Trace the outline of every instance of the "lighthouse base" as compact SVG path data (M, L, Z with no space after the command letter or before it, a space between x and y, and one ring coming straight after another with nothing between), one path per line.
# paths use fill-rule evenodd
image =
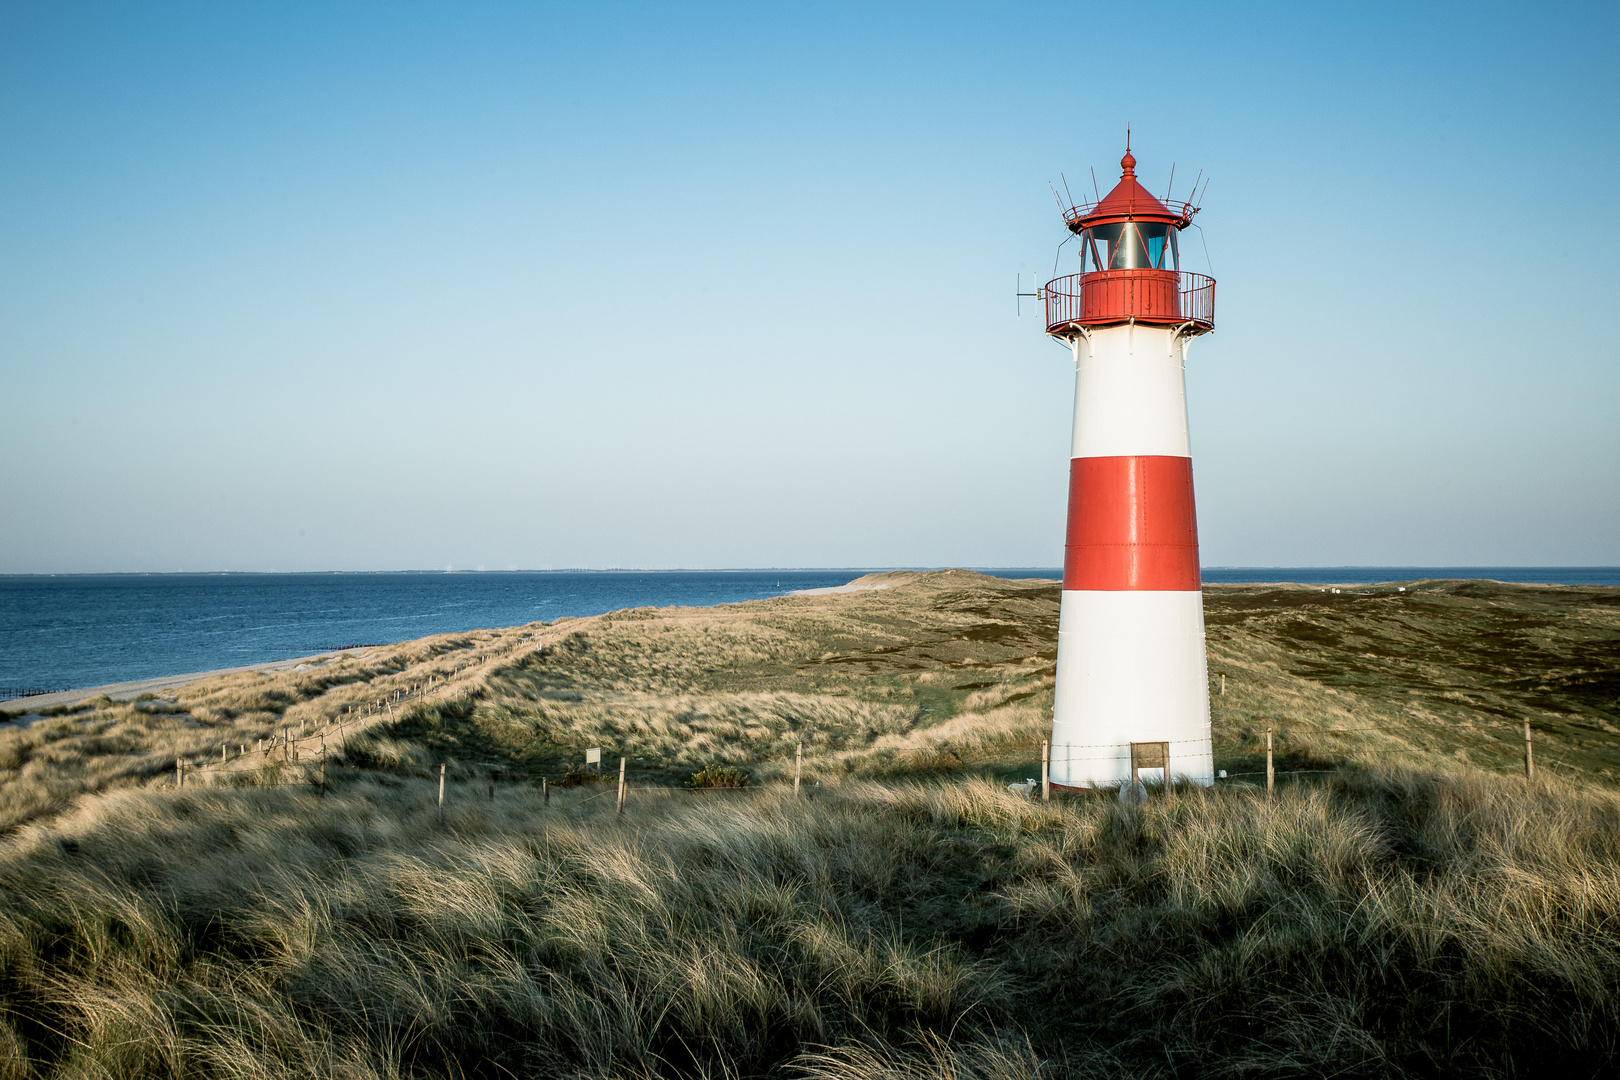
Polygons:
M1132 745L1167 744L1168 766L1139 770L1138 778L1148 782L1190 781L1209 787L1214 777L1201 591L1065 590L1061 602L1050 776L1052 784L1076 788L1114 786L1132 779Z

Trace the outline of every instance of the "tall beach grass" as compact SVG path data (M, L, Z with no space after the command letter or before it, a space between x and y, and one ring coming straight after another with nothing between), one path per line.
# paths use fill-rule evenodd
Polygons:
M454 787L442 827L428 782L349 780L324 799L294 790L120 791L85 801L71 817L27 827L0 853L2 1074L124 1077L461 1076L1275 1076L1594 1075L1615 1067L1620 1017L1620 803L1610 794L1482 776L1391 771L1346 774L1279 792L1175 790L1136 807L1103 796L1034 804L981 781L841 782L809 801L785 789L700 795L640 791L625 817L589 787L542 798L532 786Z

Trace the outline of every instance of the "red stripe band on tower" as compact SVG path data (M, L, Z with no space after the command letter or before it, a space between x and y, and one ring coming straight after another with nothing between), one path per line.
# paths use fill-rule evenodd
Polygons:
M1121 591L1125 590L1196 591L1201 587L1190 457L1140 456L1072 458L1063 588L1069 590Z

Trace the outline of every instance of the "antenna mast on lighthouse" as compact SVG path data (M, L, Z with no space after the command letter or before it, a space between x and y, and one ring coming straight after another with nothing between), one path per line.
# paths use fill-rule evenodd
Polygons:
M1204 628L1184 376L1190 339L1213 329L1214 280L1180 270L1178 236L1199 210L1190 202L1164 202L1151 195L1135 178L1136 161L1127 143L1120 180L1108 195L1064 210L1065 225L1081 245L1081 272L1052 280L1043 288L1047 333L1072 347L1077 374L1050 770L1053 786L1083 789L1147 780L1214 783Z

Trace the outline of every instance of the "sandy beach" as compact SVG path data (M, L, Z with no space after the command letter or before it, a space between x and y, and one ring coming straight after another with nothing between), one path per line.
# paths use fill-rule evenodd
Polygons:
M264 671L287 671L337 653L323 653L315 655L265 663L153 678L16 698L0 702L0 712L15 715L26 714L39 709L71 704L104 695L118 701L128 701L147 693L154 693L216 676L245 672ZM366 650L354 650L347 655L363 655Z
M851 583L846 585L794 591L789 594L795 596L810 596L848 593L886 589L890 587L888 583L878 584L861 584Z

